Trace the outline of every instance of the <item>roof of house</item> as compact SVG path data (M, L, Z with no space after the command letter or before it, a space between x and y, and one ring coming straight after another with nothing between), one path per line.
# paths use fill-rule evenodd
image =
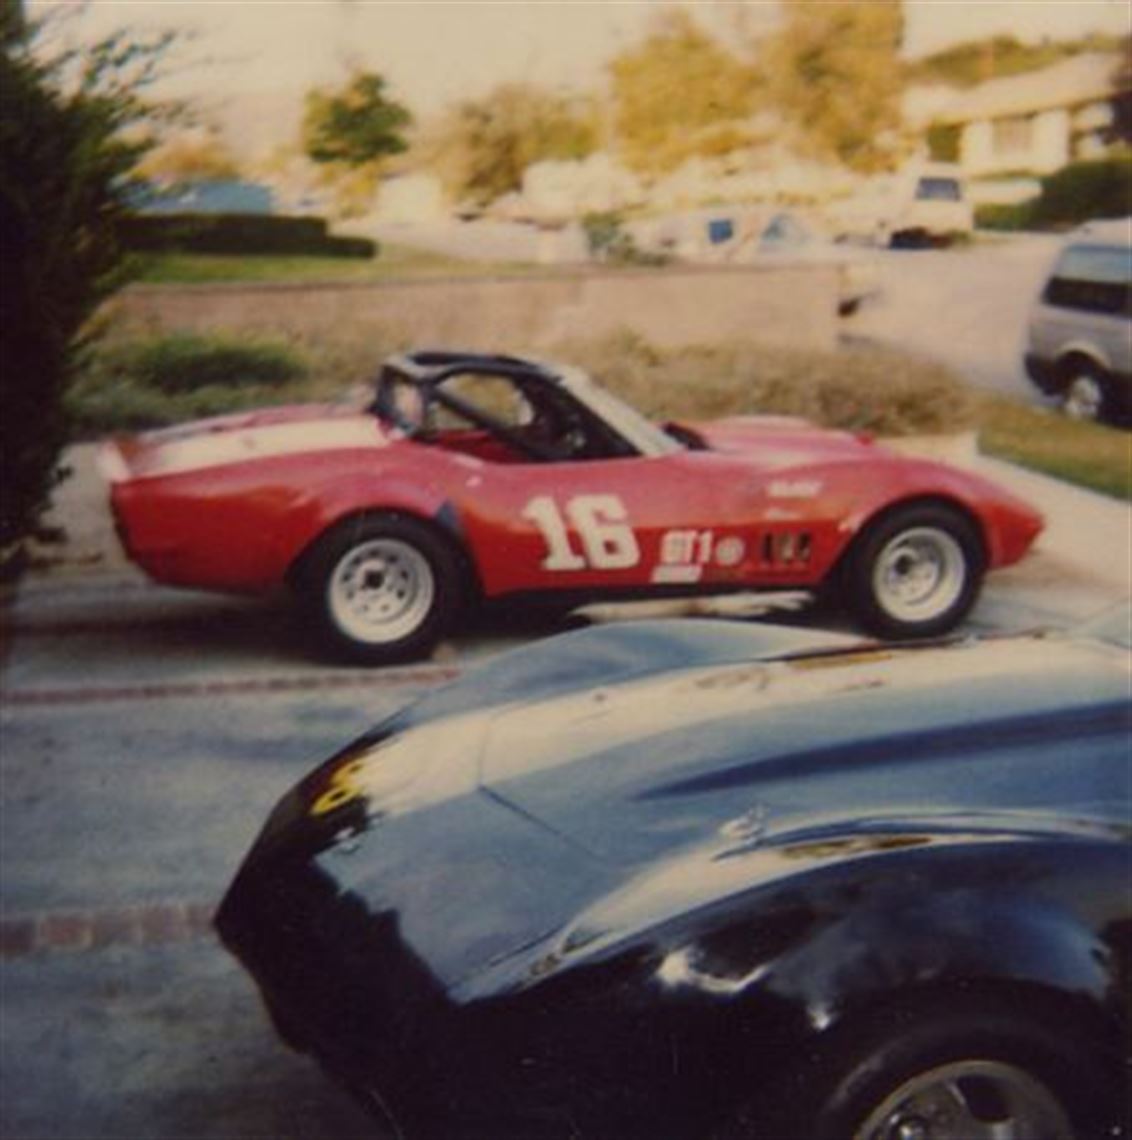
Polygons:
M1107 53L1089 53L1071 57L1047 68L1014 76L991 80L963 93L939 113L939 121L959 124L981 119L989 119L1033 113L1056 108L1071 108L1110 97L1118 90L1117 74L1121 63L1120 55Z

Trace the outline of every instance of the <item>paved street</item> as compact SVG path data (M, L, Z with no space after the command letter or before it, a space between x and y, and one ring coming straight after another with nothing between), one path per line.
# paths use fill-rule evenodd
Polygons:
M984 239L971 246L942 251L888 251L878 254L883 292L843 324L845 335L886 344L947 363L974 386L1003 395L1036 402L1041 398L1023 372L1022 355L1027 315L1059 242L1055 237L1029 236Z

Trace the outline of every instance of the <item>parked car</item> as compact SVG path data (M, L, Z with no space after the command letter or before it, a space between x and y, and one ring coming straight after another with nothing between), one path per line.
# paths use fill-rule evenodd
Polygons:
M839 315L851 315L867 300L882 292L882 274L876 256L861 248L835 243L814 220L797 211L779 207L719 206L638 222L630 231L638 248L695 263L718 263L771 266L824 265L836 270Z
M1030 314L1024 360L1027 375L1042 392L1057 398L1066 414L1077 419L1127 421L1132 410L1132 218L1118 220L1091 223L1078 229L1064 242Z
M424 352L391 359L382 370L368 407L301 406L222 417L113 442L101 453L118 527L128 554L158 582L257 594L291 584L325 645L341 654L378 662L424 653L443 635L468 600L548 601L561 608L599 599L782 588L832 591L870 627L893 637L932 635L956 625L972 607L986 570L1020 560L1041 528L1040 515L972 472L899 456L868 440L779 417L746 417L699 425L658 427L577 371L508 357Z
M279 1032L392 1119L396 1135L661 1138L720 1136L801 1140L890 1140L920 1138L1089 1140L1130 1135L1128 1065L1132 914L1128 615L1090 632L895 646L702 619L593 627L500 656L389 718L326 762L279 802L217 911L220 937L254 977Z

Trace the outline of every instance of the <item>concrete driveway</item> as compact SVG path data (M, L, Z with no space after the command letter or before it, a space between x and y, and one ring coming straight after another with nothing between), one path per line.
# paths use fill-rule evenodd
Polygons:
M272 802L305 770L369 724L478 657L551 631L548 627L476 630L450 642L434 661L415 668L356 671L316 663L305 654L285 609L277 605L212 598L148 585L118 555L87 449L72 456L79 474L59 496L59 516L70 537L65 546L43 549L44 561L5 606L0 768L0 1134L13 1140L167 1138L342 1138L392 1134L373 1124L305 1059L288 1053L271 1032L250 984L214 941L208 924L212 908ZM1129 506L982 459L979 464L1045 509L1050 526L1027 562L992 578L970 624L974 630L1005 630L1073 622L1129 595L1131 536Z

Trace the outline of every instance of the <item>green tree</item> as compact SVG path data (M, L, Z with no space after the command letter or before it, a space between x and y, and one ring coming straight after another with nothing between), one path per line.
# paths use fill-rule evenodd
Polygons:
M580 159L595 151L600 135L592 106L526 83L511 83L499 86L480 99L463 101L445 115L421 143L421 161L436 169L452 194L459 199L482 205L521 187L523 174L527 167L538 161Z
M774 103L797 132L800 146L815 157L839 162L858 171L869 172L888 167L896 156L901 113L902 74L899 55L904 28L900 0L822 0L784 0L784 24L767 47L767 60Z
M413 120L408 109L386 95L386 81L378 74L357 71L340 91L313 90L307 94L303 127L303 143L306 154L316 163L337 163L352 168L365 166L386 157L404 152L408 148L404 135Z
M657 176L675 168L690 157L721 155L750 142L747 122L753 110L760 80L754 68L732 53L698 26L686 9L672 9L661 13L652 32L641 44L618 55L610 65L617 146L626 163L639 173Z
M34 52L39 29L25 21L21 4L6 0L0 13L0 239L4 254L0 312L0 550L7 560L38 524L59 477L58 461L69 434L63 398L83 348L82 328L98 304L124 280L116 225L127 211L131 173L145 144L127 134L149 115L141 94L167 45L168 37L142 43L117 34L79 55L67 54L45 61Z

